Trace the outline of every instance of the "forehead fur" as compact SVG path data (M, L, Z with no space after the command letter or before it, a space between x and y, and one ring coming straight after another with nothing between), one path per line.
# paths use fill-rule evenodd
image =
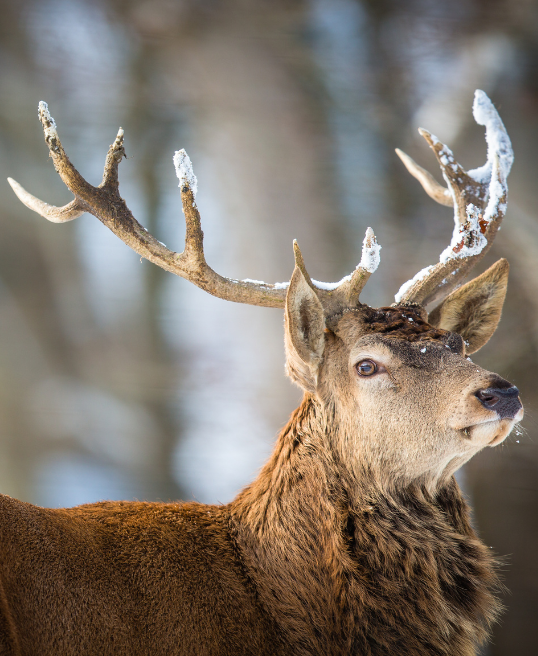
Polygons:
M365 305L354 309L347 309L327 321L328 327L337 334L348 330L359 330L362 335L376 333L411 342L429 340L434 340L446 342L452 334L445 330L435 328L422 319L420 310L412 308L387 307L373 308Z
M422 318L420 309L391 307L372 308L366 305L353 309L348 309L328 320L327 327L346 341L349 340L354 341L359 338L368 335L377 335L407 342L415 342L434 341L449 347L453 353L464 354L465 350L463 339L459 334L431 326Z

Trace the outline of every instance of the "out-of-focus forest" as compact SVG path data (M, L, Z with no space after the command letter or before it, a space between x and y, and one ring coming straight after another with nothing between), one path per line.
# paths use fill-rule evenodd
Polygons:
M393 153L398 146L438 175L434 157L416 131L422 125L450 145L466 168L480 166L487 156L483 129L473 122L471 110L474 88L485 89L497 106L515 146L508 213L497 241L478 272L503 255L512 266L507 303L498 332L474 360L519 385L526 410L523 435L512 435L503 446L482 452L463 469L460 479L475 508L475 521L482 538L502 557L506 611L486 653L495 656L535 656L538 639L538 390L534 381L538 362L538 3L532 0L257 0L0 0L0 178L12 176L31 192L58 206L72 199L53 169L37 118L38 100L47 101L70 159L92 184L100 181L106 152L120 125L125 129L127 158L120 167L120 191L139 221L171 248L181 251L185 225L171 156L177 148L186 147L196 170L208 262L222 275L275 282L289 279L293 267L292 238L298 239L314 279L336 281L356 266L365 229L371 224L382 246L381 265L361 298L373 305L389 305L402 282L437 259L452 234L452 212L429 199ZM226 303L141 260L89 214L65 226L50 224L21 205L5 181L0 198L0 491L43 506L73 505L103 499L193 499L225 503L255 475L301 394L284 378L281 311Z

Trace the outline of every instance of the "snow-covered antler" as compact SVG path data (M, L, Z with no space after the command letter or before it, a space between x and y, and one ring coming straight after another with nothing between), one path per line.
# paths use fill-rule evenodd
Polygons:
M14 180L7 178L17 196L25 205L50 221L59 223L75 219L85 212L93 214L127 245L141 256L164 269L185 278L211 294L230 301L269 307L283 307L288 283L269 284L250 280L236 280L223 277L211 269L205 260L203 249L203 235L196 199L197 183L189 157L183 149L175 153L174 162L179 183L186 224L185 250L181 253L172 251L152 236L134 217L119 193L118 167L125 154L123 142L124 133L121 127L107 154L102 183L96 187L88 183L73 166L62 147L55 123L45 102L40 102L38 111L51 157L58 174L76 198L64 207L52 206L33 196ZM329 314L344 306L357 305L360 292L379 261L379 248L373 231L369 228L364 239L362 260L353 273L334 284L321 283L311 280L306 271L299 247L294 243L296 263L301 269Z
M397 153L410 173L419 180L427 193L437 202L454 207L454 231L451 243L441 254L439 263L426 267L401 287L395 298L397 304L418 304L424 306L446 295L463 280L470 270L489 250L506 211L507 195L508 191L506 181L513 162L513 153L510 140L501 119L491 101L483 91L476 90L472 112L477 123L486 127L486 138L488 149L486 164L477 169L467 171L455 160L451 150L425 129L418 130L435 152L448 188L437 183L431 174L414 162L409 156L397 149Z

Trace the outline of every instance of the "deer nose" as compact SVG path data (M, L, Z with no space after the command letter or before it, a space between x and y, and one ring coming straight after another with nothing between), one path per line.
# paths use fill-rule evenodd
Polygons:
M478 390L475 395L486 409L496 411L500 418L513 417L517 414L522 407L519 397L519 390L514 385L506 388L498 388L494 387Z

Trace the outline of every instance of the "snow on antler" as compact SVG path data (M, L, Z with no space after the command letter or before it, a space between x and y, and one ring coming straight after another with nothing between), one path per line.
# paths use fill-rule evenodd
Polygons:
M473 106L473 114L477 123L486 127L486 139L488 148L487 161L483 166L467 172L455 159L451 150L436 137L423 128L418 131L426 139L438 159L447 188L442 187L431 175L401 151L397 151L403 162L413 176L418 179L428 194L438 202L447 206L450 196L454 210L454 229L450 245L441 252L438 264L424 268L410 280L403 284L395 297L396 303L425 305L448 293L463 280L469 271L485 254L490 247L506 211L507 191L506 179L513 161L513 154L510 140L503 124L493 104L483 91L476 90Z
M186 184L191 188L194 198L196 198L198 187L198 182L193 170L192 163L189 156L185 150L182 149L175 152L173 160L180 187Z

